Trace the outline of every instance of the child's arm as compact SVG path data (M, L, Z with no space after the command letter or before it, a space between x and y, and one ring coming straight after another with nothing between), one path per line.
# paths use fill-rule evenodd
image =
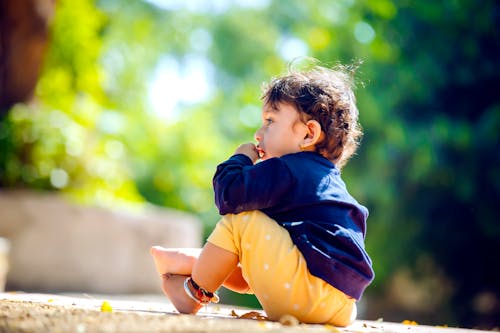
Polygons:
M215 196L215 202L219 210L220 214L237 213L244 211L269 208L275 205L284 198L290 189L290 185L294 183L292 175L287 165L279 158L274 158L263 161L254 165L252 159L244 153L239 153L234 155L226 161L218 166L213 181Z

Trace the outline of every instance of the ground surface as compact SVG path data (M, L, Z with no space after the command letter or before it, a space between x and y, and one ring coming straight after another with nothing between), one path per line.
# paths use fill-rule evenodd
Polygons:
M483 331L451 328L367 321L358 321L346 328L339 328L326 325L306 325L287 320L283 324L266 320L237 318L248 314L251 310L224 305L220 306L212 305L203 309L195 316L178 314L167 301L158 302L148 301L132 296L126 298L80 295L71 297L58 295L17 293L0 293L0 332L24 332L28 333L49 332L74 332L78 333L109 332L178 332L182 333L193 332L281 332L285 333L302 332L377 333L381 332L408 333L422 332L433 333L474 333ZM253 317L260 317L265 314L254 311Z

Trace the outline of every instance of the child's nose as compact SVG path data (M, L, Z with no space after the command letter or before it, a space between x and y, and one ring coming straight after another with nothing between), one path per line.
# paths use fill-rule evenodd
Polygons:
M261 130L260 128L255 132L254 137L257 142L260 142L261 140Z

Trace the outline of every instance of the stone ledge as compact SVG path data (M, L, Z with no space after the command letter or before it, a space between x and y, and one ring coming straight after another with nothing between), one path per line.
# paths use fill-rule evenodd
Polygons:
M0 237L6 237L10 242L9 269L7 276L7 290L48 291L84 291L92 293L161 293L159 280L149 253L149 248L154 245L161 245L167 247L200 247L202 243L202 225L198 218L191 214L175 210L146 205L128 210L76 205L59 194L52 192L39 192L23 190L0 190Z
M45 294L15 293L0 293L0 331L33 333L44 332L58 332L67 331L83 333L102 332L164 332L173 331L182 333L193 332L253 332L260 331L289 333L296 332L309 332L313 333L326 332L359 333L476 333L485 331L455 328L439 327L359 320L349 327L339 328L327 325L312 325L300 324L292 326L285 326L275 322L244 319L236 319L231 315L232 311L239 315L252 310L224 305L211 305L201 310L198 315L179 315L165 298L162 302L157 296L152 298L136 295L109 296L103 295L82 295L81 297Z

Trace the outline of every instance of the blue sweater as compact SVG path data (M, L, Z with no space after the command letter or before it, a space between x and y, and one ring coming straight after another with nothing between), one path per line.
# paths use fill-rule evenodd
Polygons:
M266 160L254 165L246 155L236 154L218 166L213 181L215 201L221 215L259 209L288 230L293 241L305 258L310 272L353 298L360 299L366 287L370 284L374 277L371 260L364 249L364 242L368 210L349 195L338 170L331 161L316 153L308 152L300 152Z

